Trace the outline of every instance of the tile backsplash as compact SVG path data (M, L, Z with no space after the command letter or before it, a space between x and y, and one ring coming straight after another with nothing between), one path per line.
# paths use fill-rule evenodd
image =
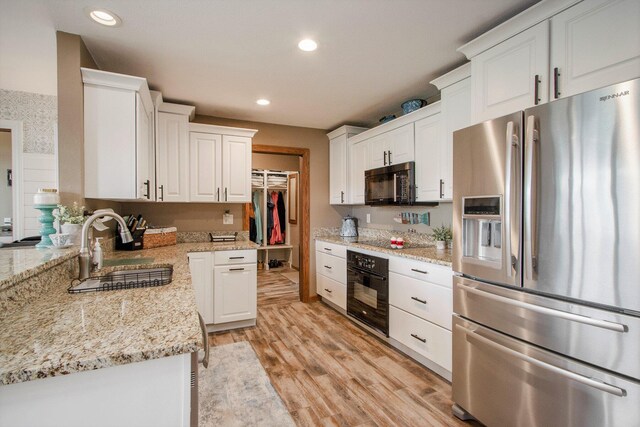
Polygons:
M431 233L433 227L442 225L451 226L452 222L452 203L440 203L440 205L435 207L421 206L404 207L388 206L375 207L367 206L354 206L351 210L351 215L358 219L358 227L406 232L410 229L415 229L417 233L423 233L427 234ZM404 213L417 214L420 216L428 212L430 216L430 225L420 224L402 224L395 221L394 218L399 217ZM370 223L367 223L367 214L370 214Z

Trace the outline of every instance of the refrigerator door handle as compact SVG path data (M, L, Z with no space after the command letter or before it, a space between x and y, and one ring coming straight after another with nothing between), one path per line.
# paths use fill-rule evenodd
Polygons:
M502 345L460 325L456 325L456 328L466 335L494 349L507 354L522 361L570 379L585 385L619 397L625 397L627 394L626 390L567 370L537 359Z
M479 295L485 298L512 306L563 319L593 326L621 333L628 332L628 326L623 324L603 320L554 309L521 301L499 295L474 287L463 284L458 284L466 292Z
M514 121L508 121L506 129L506 148L505 171L506 178L505 183L504 220L506 223L504 228L506 232L506 238L505 254L508 262L507 275L509 277L513 276L513 271L517 264L517 257L513 254L512 249L515 246L511 240L516 237L518 232L512 234L513 218L513 159L514 151L518 150L519 140L517 135L514 131Z
M537 205L538 201L537 186L537 175L538 161L536 157L537 148L536 145L539 141L538 131L535 127L535 116L532 115L527 117L525 148L525 181L524 186L525 204L524 217L525 225L524 229L525 235L525 267L527 280L534 280L534 274L537 270Z

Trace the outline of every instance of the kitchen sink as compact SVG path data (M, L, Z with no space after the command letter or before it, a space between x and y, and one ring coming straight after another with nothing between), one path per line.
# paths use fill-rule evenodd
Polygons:
M101 291L105 291L163 286L172 282L173 266L165 266L163 267L126 269L122 269L110 272L104 275L96 277L91 277L82 281L74 280L68 290L69 293L77 293Z

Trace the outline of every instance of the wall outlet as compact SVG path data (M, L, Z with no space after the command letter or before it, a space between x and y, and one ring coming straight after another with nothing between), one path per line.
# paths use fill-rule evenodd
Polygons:
M223 224L226 225L232 225L233 223L233 214L229 214L225 213L224 215L223 213Z
M367 224L371 223L371 217L370 213L367 213L366 216L366 222Z

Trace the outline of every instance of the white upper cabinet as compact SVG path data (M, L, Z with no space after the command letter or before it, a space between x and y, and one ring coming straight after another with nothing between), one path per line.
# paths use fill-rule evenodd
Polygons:
M409 123L404 125L372 137L369 142L369 168L371 169L398 164L414 160L415 156L414 149L414 132L413 123Z
M369 146L366 141L362 141L356 143L349 141L348 144L348 157L350 160L348 170L348 183L349 203L353 205L363 205L365 202L365 182L364 173L368 168L369 150Z
M189 123L190 135L190 201L199 202L245 203L251 201L252 136L258 131L251 129L245 129L194 123Z
M640 0L586 0L552 17L551 22L551 66L550 75L552 79L550 94L551 99L570 96L608 85L640 77Z
M441 171L442 167L441 160L444 147L444 140L441 112L436 113L415 123L415 141L416 175L415 179L416 187L416 201L421 202L437 201L442 198Z
M153 160L153 118L154 110L146 79L142 78L90 69L81 68L84 86L84 197L100 199L125 200L150 200L155 171Z
M222 136L217 134L194 132L190 132L190 201L195 202L216 202L220 201L221 166Z
M224 190L224 201L235 203L251 201L251 181L252 159L252 137L228 135L223 135L222 146L223 165L222 172L222 186Z
M158 114L158 132L156 144L157 200L167 202L189 202L189 135L188 131L189 115L165 111L161 109ZM166 103L162 103L161 108L166 107Z
M549 62L548 47L549 43L549 21L544 21L471 58L472 70L472 84L473 102L472 109L474 122L480 122L498 117L548 101L548 94L549 82L548 76Z
M348 139L366 130L365 128L350 126L341 126L341 127L327 134L329 142L330 194L329 202L333 205L350 204L352 197L350 193L350 187L349 178L351 173L351 169L354 159L349 157L348 146Z
M494 118L556 99L574 95L605 86L640 77L640 2L636 0L566 0L539 2L525 11L458 49L470 59L472 64L472 118L474 123Z
M348 192L347 185L347 135L344 134L330 140L330 203L335 205L348 203L347 196Z
M471 67L468 63L430 82L441 90L442 121L444 142L440 154L440 189L441 199L452 200L453 189L452 176L453 156L453 132L471 125Z

